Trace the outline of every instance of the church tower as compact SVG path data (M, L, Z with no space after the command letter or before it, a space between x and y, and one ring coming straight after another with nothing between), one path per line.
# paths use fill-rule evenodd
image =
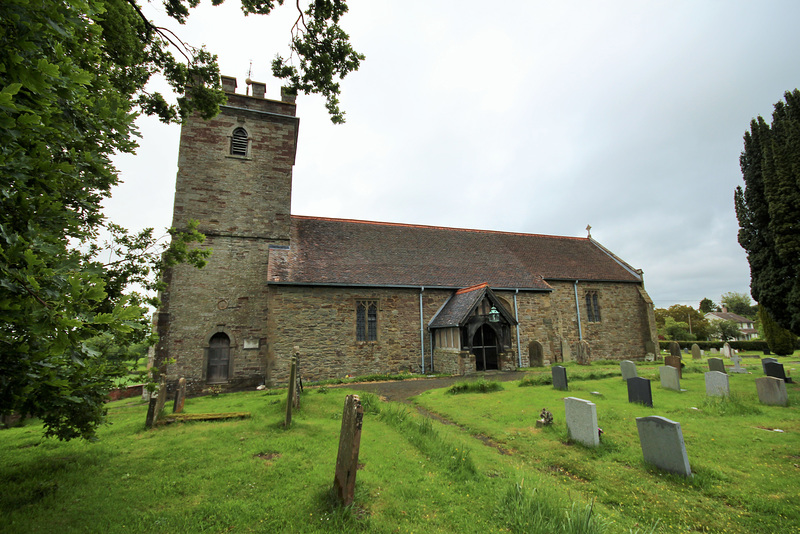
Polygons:
M185 229L191 219L199 222L198 230L207 236L204 246L214 250L203 270L181 264L164 273L167 288L162 294L162 306L158 314L159 343L156 348L156 361L168 361L167 378L171 384L184 376L192 394L214 385L229 387L251 386L269 380L270 369L267 354L268 293L266 284L269 249L273 247L285 248L289 246L292 172L295 159L299 121L293 95L283 95L280 101L265 98L265 84L248 81L253 94L236 94L236 78L222 76L222 83L228 99L216 117L206 121L195 114L182 125L172 226L180 230Z

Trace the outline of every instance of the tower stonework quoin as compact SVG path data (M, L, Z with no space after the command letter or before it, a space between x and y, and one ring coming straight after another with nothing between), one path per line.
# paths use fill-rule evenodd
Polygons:
M222 80L228 99L216 117L206 121L195 114L182 125L172 226L179 230L185 229L191 220L198 220L198 230L207 236L202 246L214 250L203 270L182 264L167 270L164 277L167 287L161 296L162 304L157 320L160 339L155 352L155 362L167 362L167 377L170 384L185 376L191 393L197 393L214 384L224 384L228 388L247 387L270 381L267 326L270 309L266 282L269 248L285 248L289 246L292 172L297 144L298 126L294 98L289 96L279 101L264 98L265 84L251 82L253 96L235 93L236 79L224 76Z

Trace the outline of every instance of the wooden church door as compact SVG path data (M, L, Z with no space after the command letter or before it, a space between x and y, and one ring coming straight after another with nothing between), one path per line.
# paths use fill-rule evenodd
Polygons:
M230 360L230 339L225 333L217 333L211 339L209 345L207 379L207 383L216 383L228 381L228 372Z
M497 337L493 329L489 325L484 324L475 332L472 342L472 350L476 358L476 371L494 370L498 369L498 358Z

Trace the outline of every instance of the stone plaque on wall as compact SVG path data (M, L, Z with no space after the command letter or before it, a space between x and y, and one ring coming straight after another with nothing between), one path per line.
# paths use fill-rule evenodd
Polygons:
M243 344L243 348L246 349L259 349L260 346L258 338L245 338Z

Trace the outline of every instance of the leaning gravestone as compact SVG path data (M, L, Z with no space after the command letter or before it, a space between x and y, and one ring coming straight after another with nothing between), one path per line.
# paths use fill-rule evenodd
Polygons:
M681 392L679 370L671 366L666 365L659 367L659 371L661 386L664 388Z
M680 344L679 343L675 341L671 341L669 344L669 351L671 355L680 358L681 352Z
M597 420L596 405L589 401L573 397L568 397L564 399L565 405L565 418L569 435L573 439L583 444L588 447L595 447L599 445L599 433Z
M665 356L664 361L665 365L673 367L677 369L679 378L682 378L682 363L680 357L670 356Z
M723 346L722 351L722 356L730 358L732 355L732 353L730 345L726 342Z
M639 403L652 408L653 407L650 380L640 377L634 377L627 380L626 383L628 391L628 399L629 403Z
M637 370L636 366L634 362L629 360L624 360L620 363L620 367L623 380L626 380L638 376Z
M183 377L179 379L178 386L176 390L175 400L173 407L173 413L182 413L184 406L186 391L186 381Z
M698 360L702 358L701 350L699 346L695 343L696 344L692 344L691 349L692 357L694 360Z
M566 368L562 366L553 366L551 369L552 376L552 380L554 389L568 391Z
M149 401L148 410L146 416L146 428L153 428L158 422L158 418L166 403L167 390L165 378L162 376L159 385L158 392L156 397L151 396Z
M767 374L766 371L766 364L771 362L772 363L778 363L778 359L770 357L769 358L765 358L761 359L762 366L762 370L765 375Z
M528 346L529 358L529 363L530 367L543 367L543 348L541 343L535 340L530 342Z
M649 416L636 419L640 443L645 462L653 464L663 470L685 476L692 476L680 424L660 416Z
M729 385L729 378L727 374L719 371L711 371L704 373L706 392L706 396L729 396L730 392Z
M763 377L755 379L759 400L761 403L769 405L788 406L788 396L786 386L784 381L778 378L772 377Z
M720 358L709 358L708 363L709 371L716 371L726 373L726 369L724 364L724 360Z
M786 377L784 368L783 364L775 362L768 362L764 364L765 374L769 377L773 377L778 378L783 380L787 383L792 383L792 379L787 377Z
M344 406L334 481L333 487L336 498L343 506L349 506L353 502L362 428L363 420L363 409L358 395L347 395Z

